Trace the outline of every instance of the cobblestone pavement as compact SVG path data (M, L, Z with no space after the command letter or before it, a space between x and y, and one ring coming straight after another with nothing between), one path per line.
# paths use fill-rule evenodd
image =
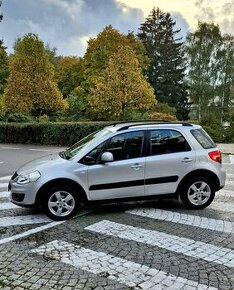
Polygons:
M33 210L19 208L8 202L7 185L10 176L0 177L0 289L10 290L35 289L61 289L65 290L80 289L174 289L182 289L186 290L199 289L234 289L234 164L229 163L234 157L226 155L224 159L224 165L227 170L227 185L217 194L213 203L206 209L197 211L187 210L177 201L157 201L96 206L85 208L74 219L64 222L53 222L40 212Z

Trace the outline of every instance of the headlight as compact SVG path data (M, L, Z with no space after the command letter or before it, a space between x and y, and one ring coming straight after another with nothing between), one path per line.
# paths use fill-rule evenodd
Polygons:
M28 183L37 181L40 178L41 174L37 171L27 174L23 175L20 175L18 176L17 181L18 184L26 184Z

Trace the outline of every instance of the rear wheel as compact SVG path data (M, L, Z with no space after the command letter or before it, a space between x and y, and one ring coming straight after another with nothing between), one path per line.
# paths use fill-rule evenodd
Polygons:
M213 201L215 194L215 189L213 184L209 179L202 177L195 177L185 182L185 183L181 191L180 197L182 201L187 208L197 209L201 209L206 207Z
M43 205L47 215L54 220L60 221L62 220L66 220L74 216L77 212L80 204L79 200L78 195L72 188L65 186L57 186L47 190Z

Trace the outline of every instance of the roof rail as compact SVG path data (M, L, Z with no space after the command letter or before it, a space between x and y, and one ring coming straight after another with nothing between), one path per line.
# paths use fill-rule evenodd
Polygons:
M130 124L119 128L117 131L120 131L128 129L129 127L133 127L141 125L145 125L152 124L150 125L158 124L156 125L165 124L178 124L184 126L194 126L190 123L184 122L167 121L161 120L163 121L147 120L144 120L140 121L132 121L130 122L135 124ZM114 126L118 124L121 124L122 122L118 123L117 122ZM129 122L125 122L122 124L127 123Z
M111 125L115 126L119 124L132 123L146 123L151 122L149 123L153 122L154 123L159 122L166 123L171 122L166 120L160 119L147 119L145 120L131 120L123 121L115 122L109 125Z

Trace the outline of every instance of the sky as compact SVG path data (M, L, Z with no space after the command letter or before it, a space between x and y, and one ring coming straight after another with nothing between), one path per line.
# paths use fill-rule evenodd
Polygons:
M9 53L13 52L13 46L16 39L27 33L37 33L41 39L52 48L55 47L58 55L72 55L83 56L87 47L87 40L91 37L96 37L103 29L106 25L111 25L122 33L126 33L130 31L137 33L140 25L150 13L153 7L158 7L165 12L169 12L176 23L176 28L181 28L180 36L185 37L188 31L193 31L197 28L198 21L212 21L220 26L222 33L229 33L234 34L234 0L2 0L2 5L0 10L3 14L3 20L0 24L0 39L3 39L4 43Z

